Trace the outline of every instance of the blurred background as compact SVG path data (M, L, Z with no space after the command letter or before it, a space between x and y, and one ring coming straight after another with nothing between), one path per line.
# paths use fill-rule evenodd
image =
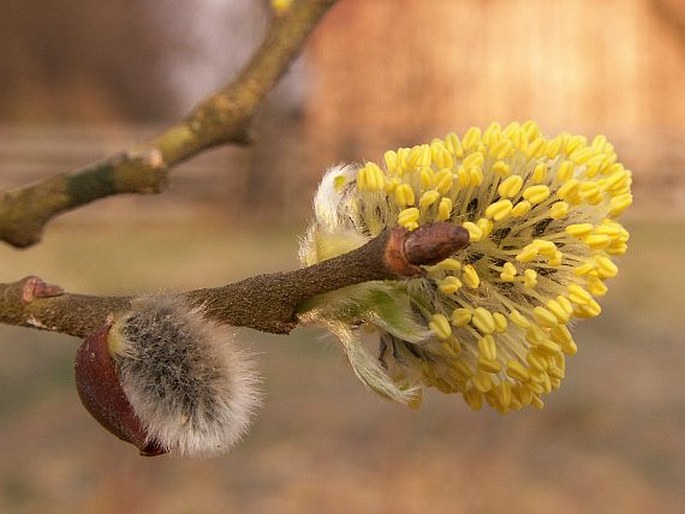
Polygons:
M297 329L289 338L239 330L238 337L260 353L268 400L248 438L227 456L205 461L166 456L147 460L106 432L82 409L73 387L72 358L79 341L72 338L0 325L0 513L70 512L101 513L328 512L410 513L685 512L685 319L685 280L680 252L685 246L685 3L673 0L340 0L311 38L303 55L263 108L257 121L258 142L249 148L217 148L176 168L163 195L115 197L97 202L51 222L41 245L20 251L0 245L0 282L9 282L33 273L73 291L108 294L186 289L221 284L254 274L296 268L297 237L306 227L312 194L325 166L342 161L379 160L383 151L490 122L535 119L549 135L561 130L607 136L634 177L635 203L625 216L632 244L603 304L603 316L577 325L578 355L569 360L564 387L547 398L545 410L500 415L490 411L471 412L459 398L432 393L417 412L383 402L364 391L345 364L333 340L316 331ZM152 136L183 115L205 95L231 79L259 42L270 20L268 2L251 0L131 0L89 1L3 0L0 10L0 190L80 167Z

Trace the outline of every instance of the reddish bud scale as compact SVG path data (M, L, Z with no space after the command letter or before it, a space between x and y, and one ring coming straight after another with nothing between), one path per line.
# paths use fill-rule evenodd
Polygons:
M107 323L86 338L77 351L75 361L75 377L77 390L83 405L88 411L104 428L124 441L134 444L140 450L141 455L154 456L166 453L164 449L153 442L147 442L145 432L121 386L114 362L108 350L108 336L111 324Z

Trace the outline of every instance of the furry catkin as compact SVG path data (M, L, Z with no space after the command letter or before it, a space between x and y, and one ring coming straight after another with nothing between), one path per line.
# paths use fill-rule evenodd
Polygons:
M139 298L132 303L131 311L115 322L110 333L108 342L124 392L146 431L147 438L167 451L190 455L207 455L224 453L243 436L248 427L254 412L262 401L252 355L234 345L234 336L229 330L202 318L201 309L189 307L180 299L151 296Z

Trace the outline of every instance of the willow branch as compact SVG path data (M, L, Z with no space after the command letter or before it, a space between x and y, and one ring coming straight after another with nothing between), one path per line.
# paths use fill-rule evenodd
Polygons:
M287 333L297 325L298 306L308 299L343 287L374 280L398 279L419 276L424 273L420 266L435 264L468 245L468 233L461 227L448 223L434 223L410 232L399 226L384 232L357 250L312 266L293 271L255 276L233 284L178 293L193 305L202 307L205 317L219 323L253 328L264 332ZM36 277L27 277L14 283L0 284L0 323L29 327L84 337L98 329L110 317L126 311L133 296L96 296L66 293L61 287L49 284Z
M257 109L285 72L298 54L304 42L320 19L336 0L298 0L287 11L275 17L263 42L249 62L233 82L215 92L197 105L187 117L147 143L137 146L79 170L60 174L28 186L0 192L0 239L16 247L27 247L39 242L46 223L58 215L104 197L126 193L148 194L161 192L165 187L169 170L181 162L209 148L228 143L244 144L250 141L249 130Z

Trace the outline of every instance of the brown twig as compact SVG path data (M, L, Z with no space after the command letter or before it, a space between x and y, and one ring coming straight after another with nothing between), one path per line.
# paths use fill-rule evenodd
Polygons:
M294 60L305 40L320 19L336 0L298 0L287 11L274 18L264 41L239 75L231 84L215 92L197 105L183 121L173 126L151 141L74 172L60 174L29 186L0 192L0 239L16 247L27 247L39 242L46 223L56 216L100 198L123 193L147 194L160 192L165 188L168 171L177 164L211 147L227 143L244 144L250 141L249 129L257 109Z
M469 238L465 228L448 223L434 223L410 232L399 226L385 232L358 249L316 265L294 271L255 276L233 284L215 288L202 289L179 293L194 305L201 306L206 317L220 323L248 327L271 333L287 333L297 325L298 306L310 298L350 285L375 280L398 279L422 275L423 271L420 266L435 264L467 246ZM36 277L27 277L14 283L0 284L0 323L30 327L85 337L96 330L112 315L116 316L127 309L133 297L103 297L65 293L59 286L49 285Z

